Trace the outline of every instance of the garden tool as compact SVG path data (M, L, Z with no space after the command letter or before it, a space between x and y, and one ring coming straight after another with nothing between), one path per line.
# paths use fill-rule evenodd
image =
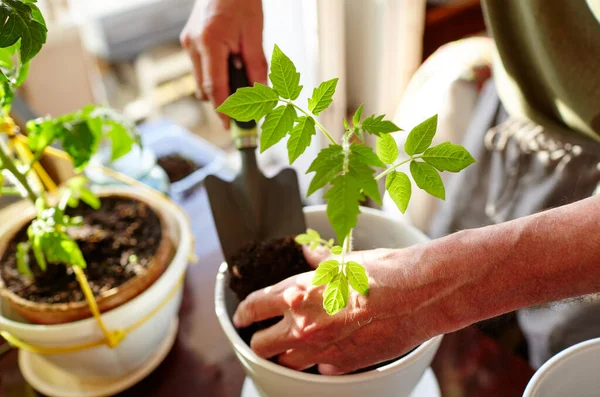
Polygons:
M286 168L272 178L268 178L262 173L257 164L256 152L258 137L256 121L243 121L231 120L231 135L241 157L241 170L233 181L222 180L213 174L204 179L216 227L225 259L229 260L242 248L250 243L289 236L294 236L305 231L305 222L303 213L301 196L296 172L290 168ZM241 57L232 54L229 59L229 86L232 93L239 88L250 86Z

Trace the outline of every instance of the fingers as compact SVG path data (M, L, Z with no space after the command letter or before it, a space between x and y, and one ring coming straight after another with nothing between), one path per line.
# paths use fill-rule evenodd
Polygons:
M268 68L266 59L264 53L262 41L262 24L258 25L252 24L247 27L246 33L242 35L241 42L241 53L247 72L250 83L258 82L267 86L267 74Z
M197 87L196 95L197 99L204 101L208 99L202 88L203 84L202 69L202 64L200 55L194 45L190 45L187 49L190 58L192 62L193 68L193 75L195 79Z
M278 356L278 363L289 368L294 369L300 371L304 370L313 366L318 362L317 358L320 351L317 351L313 349L292 349L283 353Z
M215 108L221 105L230 94L229 86L228 67L229 48L218 41L207 39L203 39L198 48L201 57L202 79L202 89ZM229 118L223 114L219 114L225 126L229 127Z
M318 369L319 373L323 375L330 376L335 376L344 374L345 372L333 365L329 364L319 364Z
M325 260L330 256L330 252L324 247L317 247L314 251L310 249L308 245L303 245L303 251L304 255L309 265L313 268L317 268L319 264Z
M239 304L233 318L234 325L239 328L244 328L256 322L275 317L282 316L285 310L288 306L282 294L272 287L269 287L256 291L251 294L243 301Z
M258 356L265 358L269 358L280 354L297 346L299 342L297 338L291 333L291 320L287 316L273 326L259 331L254 334L251 341L251 347Z

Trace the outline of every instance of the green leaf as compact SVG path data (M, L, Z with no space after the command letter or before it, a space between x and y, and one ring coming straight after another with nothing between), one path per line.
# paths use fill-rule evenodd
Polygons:
M96 210L97 210L101 207L101 203L99 198L92 192L88 189L82 188L80 191L80 198L81 200L92 208Z
M359 126L360 124L361 119L364 105L362 103L356 111L353 117L353 122L354 126Z
M332 227L336 234L338 241L344 241L350 230L356 226L358 214L360 213L359 206L359 202L363 200L364 196L360 193L361 187L355 178L347 174L345 175L340 175L333 179L332 186L323 197L328 200L327 205L327 215Z
M82 170L87 164L93 155L97 150L102 137L95 131L91 129L88 123L84 121L79 121L70 125L65 125L61 139L63 148L71 157L74 165L77 171Z
M326 284L330 282L340 271L340 263L335 260L328 260L319 264L316 270L312 280L312 285L316 286Z
M47 30L44 20L36 5L31 2L25 2L18 0L1 0L0 5L0 47L7 47L13 45L19 40L21 40L20 51L20 58L22 64L28 63L40 50L46 40Z
M412 129L408 136L404 146L405 152L410 156L424 152L431 144L436 132L438 115L436 114L421 123Z
M297 244L302 245L308 244L312 242L313 241L311 237L307 234L299 234L294 239Z
M342 247L340 246L335 246L330 249L330 253L334 255L340 255L343 251Z
M26 242L22 242L17 244L17 254L16 252L17 268L18 272L23 275L31 277L32 273L30 267L30 259L28 253L30 249L30 244Z
M386 166L373 151L371 147L361 143L352 143L350 146L350 152L351 150L350 158L354 157L364 164L368 166L378 167L381 168L385 168Z
M402 213L405 213L411 196L412 186L409 177L405 173L393 171L386 178L386 189L394 202Z
M55 231L46 234L42 237L41 242L47 261L51 263L60 263L72 266L78 266L82 268L86 268L86 263L78 246L66 233Z
M377 155L382 162L388 164L393 164L398 157L398 148L396 142L392 136L387 134L376 137L376 149Z
M329 315L334 315L344 308L347 304L349 293L348 281L343 273L338 273L327 286L324 292L323 299L323 306Z
M309 196L319 189L330 183L333 178L341 173L343 168L344 158L343 150L342 146L335 144L321 150L311 164L306 173L316 172L309 186L307 196Z
M307 235L314 241L320 241L321 238L319 233L315 230L310 228L307 228Z
M288 154L290 165L307 149L311 142L312 136L316 134L315 125L315 120L311 117L301 117L298 122L294 127L287 142Z
M310 243L309 247L311 251L312 251L316 250L319 246L320 244L318 243L320 242L314 241Z
M134 137L130 135L126 128L122 124L114 123L109 123L110 129L106 135L111 141L111 145L112 152L111 157L111 161L114 161L122 157L131 151L132 148L135 143Z
M428 193L445 201L445 189L441 178L435 168L428 164L423 162L412 161L410 164L410 172L418 187L424 190Z
M369 283L367 274L365 268L361 265L356 262L351 261L346 263L346 272L347 278L352 288L356 291L365 296L367 296L369 291Z
M41 243L41 236L36 235L31 238L30 236L31 246L32 250L37 263L40 268L45 271L47 267L47 262L46 262Z
M258 120L269 113L276 105L279 99L278 94L272 89L259 83L255 83L253 87L248 87L240 88L233 94L226 99L216 110L238 121L243 121Z
M433 166L440 171L458 172L462 170L475 162L475 160L465 148L459 145L455 145L449 142L445 142L438 145L427 149L421 157L424 161Z
M295 100L299 95L301 93L302 87L299 83L300 79L300 73L297 72L294 64L280 49L277 45L275 45L271 60L270 71L269 77L273 85L274 90L283 98Z
M308 105L309 109L313 114L318 115L324 110L327 109L332 102L336 87L339 79L335 78L330 80L323 82L316 88L313 91L312 97L308 99Z
M392 122L388 120L382 120L386 115L374 116L376 115L371 115L364 120L361 125L362 129L368 133L373 135L380 136L381 134L385 134L402 130Z
M349 130L349 126L348 122L344 117L343 119L343 123L345 130Z
M296 118L296 113L294 109L290 104L286 106L280 106L276 108L266 116L265 120L262 126L262 132L260 138L260 149L261 153L277 143L287 135L292 129L294 121Z

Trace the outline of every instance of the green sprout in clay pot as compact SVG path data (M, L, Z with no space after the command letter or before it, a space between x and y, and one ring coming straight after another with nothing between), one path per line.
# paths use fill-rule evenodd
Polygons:
M313 285L326 285L323 295L323 308L332 316L346 307L351 288L363 295L369 294L369 280L365 268L359 263L345 259L353 249L352 233L357 224L361 203L370 197L375 203L382 204L377 182L385 177L385 188L401 212L406 212L411 195L411 178L419 188L440 199L445 199L445 191L440 172L458 172L476 162L467 150L461 146L446 142L432 146L437 127L437 115L428 118L408 132L404 146L405 159L400 160L399 148L391 134L402 130L383 115L364 116L362 104L349 122L343 119L344 133L339 143L319 122L317 117L331 105L338 81L337 77L324 82L314 89L306 107L296 101L303 89L295 64L275 45L271 61L269 77L273 87L256 83L253 87L239 88L217 110L238 121L263 120L259 151L263 152L286 137L290 165L307 149L319 129L330 145L320 151L306 172L313 175L308 191L309 196L322 188L326 188L327 217L337 237L338 245L333 241L322 239L318 232L310 229L294 238L297 243L315 249L320 246L326 247L335 258L323 262L318 266L312 281ZM374 136L376 141L375 151L364 142L367 135Z

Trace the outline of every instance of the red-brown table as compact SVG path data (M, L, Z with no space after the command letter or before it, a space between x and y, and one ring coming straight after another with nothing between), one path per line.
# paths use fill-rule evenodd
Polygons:
M238 397L244 380L243 369L236 359L219 327L213 308L213 296L215 275L222 258L209 207L204 190L199 188L189 196L178 201L190 216L193 232L196 238L196 253L198 261L190 266L184 288L184 297L180 314L180 325L175 345L163 363L147 378L132 388L119 395L123 397L135 396L222 397ZM440 384L443 397L468 397L472 396L501 397L520 397L533 371L526 362L474 328L468 328L445 337L432 366ZM0 357L0 397L24 397L41 396L25 382L18 369L17 350Z

